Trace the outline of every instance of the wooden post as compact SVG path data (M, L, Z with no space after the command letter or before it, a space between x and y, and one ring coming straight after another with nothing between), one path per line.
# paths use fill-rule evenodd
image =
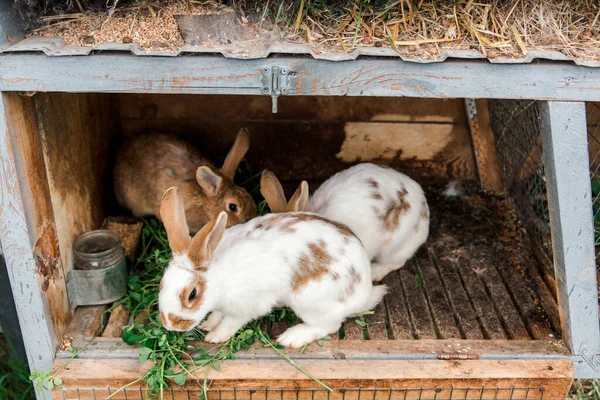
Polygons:
M563 337L575 355L583 355L587 354L591 356L589 362L596 370L600 369L600 365L594 366L594 355L600 353L600 331L598 313L597 283L594 244L594 235L586 121L585 112L585 102L551 102L540 102L541 129L544 151L543 157L546 173L554 262Z
M4 97L0 95L0 239L2 243L5 259L25 345L30 370L46 371L51 370L56 346L56 339L50 317L50 311L41 289L41 283L37 271L37 264L33 253L26 221L16 165L11 143L5 111ZM50 398L50 394L45 391L37 392L38 399Z

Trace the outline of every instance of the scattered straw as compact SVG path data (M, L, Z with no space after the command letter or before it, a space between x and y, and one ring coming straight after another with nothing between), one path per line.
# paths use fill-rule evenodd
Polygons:
M297 1L273 0L268 1L248 0L241 2L223 0L219 2L207 1L170 0L166 1L141 2L117 7L109 19L106 12L87 13L83 16L57 16L42 22L49 25L35 31L46 36L63 36L68 43L87 46L96 45L104 41L137 43L146 49L165 48L176 50L183 42L173 16L179 14L197 14L218 12L233 4L241 23L257 32L271 30L282 41L309 44L316 52L325 53L349 52L358 47L392 47L400 53L423 58L437 58L442 49L477 49L490 57L521 57L533 49L556 50L577 59L600 59L600 3L594 0L566 1L555 0L477 1L472 0L440 1L429 0L371 1L364 0L344 1L305 0Z

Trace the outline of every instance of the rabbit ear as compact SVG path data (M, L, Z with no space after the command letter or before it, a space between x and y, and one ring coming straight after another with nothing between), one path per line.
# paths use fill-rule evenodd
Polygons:
M216 218L214 218L208 223L195 235L191 241L187 255L196 267L200 266L206 261L210 260L214 252L222 238L224 230L226 229L228 217L226 211L221 211Z
M244 157L249 148L249 136L248 132L246 128L241 128L236 138L234 143L227 156L221 169L221 171L225 177L233 180L236 171L241 161Z
M285 210L287 212L296 212L300 211L302 212L306 212L308 208L309 190L308 184L306 181L302 181L299 187L294 194L290 200Z
M185 254L189 247L190 241L189 231L185 215L184 203L177 187L170 187L163 195L160 208L160 215L166 229L170 248L174 254L180 255Z
M196 174L196 179L198 184L210 195L214 195L218 191L220 187L222 182L222 178L213 171L210 167L206 166L202 166L197 169Z
M281 185L274 173L268 170L264 170L261 176L260 187L261 193L267 202L272 213L277 213L284 212L287 204L283 190Z

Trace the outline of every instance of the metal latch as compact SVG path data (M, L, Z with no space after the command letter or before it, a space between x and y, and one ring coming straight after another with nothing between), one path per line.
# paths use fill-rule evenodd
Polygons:
M591 366L593 370L597 371L600 370L600 360L594 352L584 343L580 346L580 354L583 359Z
M292 79L296 76L295 72L286 67L281 67L276 66L272 67L265 67L261 68L262 77L261 81L262 85L261 92L266 95L271 95L272 99L272 113L278 113L278 105L277 101L279 96L288 94Z

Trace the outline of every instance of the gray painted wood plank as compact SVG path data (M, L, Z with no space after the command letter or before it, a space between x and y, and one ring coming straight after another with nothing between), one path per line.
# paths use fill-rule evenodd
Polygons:
M170 93L261 94L261 68L267 66L289 67L294 74L289 91L289 95L373 96L451 98L482 98L576 100L600 101L600 68L579 67L569 63L551 62L512 65L460 60L424 64L373 58L336 62L285 56L275 58L243 60L226 58L218 56L143 57L126 54L99 54L75 57L51 57L35 54L3 54L0 58L0 90L7 91L129 92L140 93Z
M462 333L466 339L484 339L480 326L477 321L476 312L473 306L469 300L451 259L444 255L436 255L434 251L430 249L430 253L434 258L442 280L447 290L448 297L458 321Z
M3 98L0 95L0 238L17 311L28 361L31 371L49 371L52 367L57 341L54 332L48 306L45 302L36 270L37 266L33 253L18 181L18 176L11 146L5 113ZM36 392L38 399L50 398L50 393L44 390Z
M586 120L584 103L542 102L539 105L544 152L543 157L546 175L552 236L554 266L556 277L563 336L565 340L575 354L581 354L585 347L589 348L592 354L600 354L600 331L598 313L597 277L595 261L592 207Z
M429 303L431 307L435 323L441 339L460 339L461 335L456 324L454 317L454 312L448 300L438 273L426 249L424 248L417 253L416 260L416 264L423 278L423 284Z

